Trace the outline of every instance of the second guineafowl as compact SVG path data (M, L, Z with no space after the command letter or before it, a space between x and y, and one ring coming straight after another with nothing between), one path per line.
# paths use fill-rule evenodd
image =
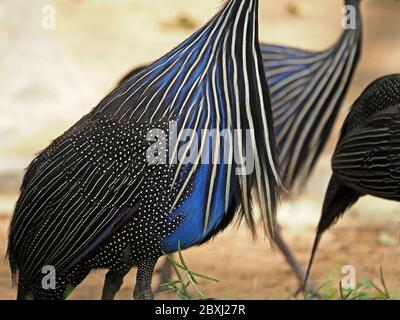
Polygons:
M362 196L369 195L400 202L400 73L380 78L367 87L360 97L356 100L342 128L341 135L332 159L332 167L333 173L326 194L309 265L308 274L309 274L321 236L327 230Z

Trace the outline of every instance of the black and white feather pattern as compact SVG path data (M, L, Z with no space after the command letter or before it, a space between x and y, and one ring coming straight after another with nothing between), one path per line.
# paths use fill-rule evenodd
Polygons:
M355 103L343 127L341 136L332 160L332 168L334 173L342 182L355 190L360 194L368 194L383 198L394 200L400 200L400 78L397 74L379 79L366 89L364 93Z
M265 70L270 88L277 142L280 150L279 155L279 162L283 173L283 185L288 191L296 192L303 186L313 169L319 156L323 149L329 136L351 82L360 57L362 41L362 20L359 0L346 0L345 4L352 4L356 10L356 29L349 29L344 31L336 43L330 48L321 52L313 52L280 46L268 45L261 45L265 66Z
M168 187L167 199L159 209L160 216L155 215L151 228L157 229L156 220L175 211L189 198L188 194L197 188L195 181L198 176L210 186L201 196L204 209L198 219L202 221L201 227L192 226L189 232L200 236L199 243L215 231L208 227L213 222L222 220L234 198L240 206L245 219L252 228L253 215L251 203L256 197L260 204L266 232L272 239L276 224L275 212L278 195L279 175L271 108L258 40L257 12L259 0L230 0L211 21L176 48L123 83L103 100L96 108L41 153L28 168L10 228L8 252L13 273L19 272L20 281L29 283L38 279L42 265L53 265L60 275L78 263L130 221L140 221L141 213L150 208L155 212L153 200L149 195L151 184ZM218 143L212 148L216 157L224 161L223 155L243 154L245 139L244 130L249 129L251 133L250 147L254 156L255 170L250 174L236 175L234 165L214 163L207 165L205 171L196 161L188 165L181 162L166 167L167 178L162 177L145 155L150 145L145 136L151 129L160 128L168 130L170 121L177 121L179 135L185 128L199 132L204 129L224 129L235 130L239 144L226 153ZM200 139L200 150L210 143L208 139ZM225 196L216 199L216 190L222 189ZM175 229L169 226L169 234Z

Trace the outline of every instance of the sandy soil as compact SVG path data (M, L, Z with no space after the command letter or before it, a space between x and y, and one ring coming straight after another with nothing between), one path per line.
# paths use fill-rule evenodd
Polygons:
M262 237L254 242L245 230L241 228L228 230L211 242L203 246L190 249L184 252L185 259L192 270L204 273L219 280L219 283L201 282L201 288L207 296L220 299L293 299L292 295L298 285L295 278L279 252L271 252L268 244L263 241ZM318 254L312 274L315 281L320 285L330 280L335 288L342 276L341 272L343 265L351 265L355 267L357 272L357 280L370 279L379 284L379 266L384 269L386 282L390 291L394 294L394 298L400 297L399 293L400 284L398 258L400 254L400 247L397 243L399 234L397 226L367 227L365 219L358 217L353 217L346 223L352 227L339 226L326 235L321 244L321 249ZM69 299L99 299L104 278L104 271L97 271L90 274L87 278L71 295ZM311 230L300 233L283 228L289 243L301 262L305 264L308 258L311 244L313 239ZM17 291L11 287L9 270L8 265L1 260L0 267L0 299L14 299ZM117 297L119 299L130 299L135 281L135 270L126 276L123 287ZM4 256L5 248L6 227L8 223L8 217L1 217L0 256ZM174 294L158 294L156 299L177 299ZM381 239L390 238L393 243ZM154 283L159 281L156 275Z

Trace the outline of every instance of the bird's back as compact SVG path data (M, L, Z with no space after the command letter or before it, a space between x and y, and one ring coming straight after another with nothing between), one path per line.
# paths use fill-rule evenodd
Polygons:
M319 229L320 233L327 229L350 206L361 196L368 194L398 201L400 193L400 138L400 75L393 75L378 79L366 88L362 94L354 103L343 125L340 137L332 159L332 168L333 174L326 192Z
M62 270L95 241L111 225L116 225L121 219L134 214L139 198L149 188L146 184L154 170L144 158L143 150L149 146L145 138L147 126L119 122L106 118L92 119L83 125L69 131L59 138L40 154L28 169L11 223L9 238L9 253L13 271L18 267L20 274L24 274L27 278L37 276L40 266L52 265Z
M181 239L185 240L184 247L205 241L227 224L226 217L233 218L234 209L242 205L246 221L254 228L251 207L253 195L260 201L266 233L272 237L276 224L275 209L277 201L279 180L269 96L258 45L257 22L258 0L231 0L210 22L166 55L125 81L111 93L87 116L41 153L28 170L11 224L9 239L9 254L12 271L18 270L21 282L31 283L39 279L42 266L52 264L60 275L79 263L116 234L122 236L111 244L118 246L118 241L137 246L133 253L139 261L143 255L160 255L163 249L176 250ZM253 170L247 173L244 161L234 162L244 158L243 150L247 150L255 163ZM219 133L227 129L236 139L223 143L212 131ZM117 233L131 225L135 225L127 240L126 234ZM208 147L209 157L204 164L201 157ZM187 131L195 134L187 139ZM154 154L165 153L161 159Z
M377 80L367 87L353 105L343 125L338 143L332 159L332 167L333 173L327 189L308 268L305 283L307 281L322 234L328 229L362 196L367 194L391 200L400 201L400 74L383 77Z
M379 79L368 87L354 104L344 124L339 141L332 160L333 173L344 183L361 194L368 194L392 200L400 200L400 75L394 75Z

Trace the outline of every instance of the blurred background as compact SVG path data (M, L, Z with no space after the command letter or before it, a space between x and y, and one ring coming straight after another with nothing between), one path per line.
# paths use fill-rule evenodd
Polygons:
M121 77L132 68L156 59L174 47L207 21L222 6L222 1L210 0L0 0L0 257L5 256L8 223L16 200L24 169L38 152L95 106L116 84ZM344 117L353 101L369 83L379 76L400 72L400 2L393 0L364 0L362 4L365 26L363 55L334 133L312 177L300 196L282 203L279 212L284 234L302 263L307 261L330 172L330 157ZM343 265L353 265L357 271L357 279L379 279L379 267L383 268L389 289L400 297L400 268L398 261L400 254L400 209L398 204L366 196L323 238L313 272L313 278L319 285L331 280L334 286L342 276L341 269ZM205 283L203 288L211 297L243 299L287 299L298 286L295 278L279 253L272 251L260 232L260 238L254 243L244 227L229 229L213 241L201 247L184 252L188 263L194 271L204 272L220 280L219 284ZM302 48L319 50L330 46L341 33L342 0L260 0L260 37L263 42L284 44ZM103 271L91 274L70 298L77 299L99 299L101 292ZM0 258L0 299L14 299L16 292L11 286L8 264ZM129 299L132 295L134 271L128 275L118 298ZM55 29L42 21L51 9L55 10ZM173 299L173 295L164 295L157 298Z

